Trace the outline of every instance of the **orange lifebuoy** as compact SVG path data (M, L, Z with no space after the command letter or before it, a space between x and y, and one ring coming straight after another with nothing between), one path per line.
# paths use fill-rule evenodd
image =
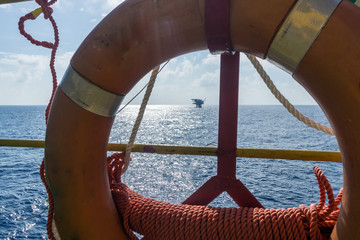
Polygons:
M103 20L84 41L71 60L72 69L69 74L75 77L84 78L109 93L109 97L120 98L127 93L139 79L155 66L168 59L182 54L207 48L204 30L204 0L165 0L129 0L124 2ZM55 204L55 221L62 239L127 239L110 193L106 167L106 150L113 119L107 110L100 116L85 109L74 102L59 88L53 101L47 127L45 151L46 174ZM336 9L320 34L294 71L294 77L312 94L324 111L335 130L342 154L344 173L344 193L340 216L332 235L332 239L360 239L360 205L358 199L360 199L360 118L360 75L357 62L360 58L360 32L356 30L356 23L360 21L360 10L349 2L343 1ZM296 1L281 0L267 1L263 0L253 1L231 0L231 41L235 50L250 53L264 58L277 31Z

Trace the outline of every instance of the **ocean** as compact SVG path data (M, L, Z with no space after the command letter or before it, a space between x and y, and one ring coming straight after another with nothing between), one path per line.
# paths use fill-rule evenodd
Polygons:
M0 239L46 239L46 222L47 212L40 214L47 206L47 196L39 175L39 167L43 157L43 149L0 147ZM342 186L342 167L340 163L237 158L237 176L266 208L284 208L297 207L301 204L309 205L319 201L319 192L316 179L311 168L315 166L320 167L329 180L336 195ZM122 179L128 186L145 196L174 203L180 203L212 176L216 174L217 157L166 155L133 153L130 168ZM281 106L239 106L238 147L325 150L337 151L338 147L335 137L315 130L298 121ZM201 146L217 146L218 106L208 106L198 109L193 106L149 105L138 133L135 143ZM0 106L0 138L27 139L44 139L45 131L44 106ZM126 143L130 136L132 126L136 118L139 106L130 105L116 117L109 142ZM299 110L307 116L323 124L329 124L318 106L297 106ZM209 205L227 207L237 207L227 194L223 193Z

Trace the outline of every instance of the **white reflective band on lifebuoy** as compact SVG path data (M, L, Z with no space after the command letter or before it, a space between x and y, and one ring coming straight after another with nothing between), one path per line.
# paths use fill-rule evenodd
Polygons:
M67 96L78 105L86 110L98 115L106 117L113 117L116 113L124 97L125 96L112 93L103 89L92 83L83 77L79 74L70 66L69 66L59 86L66 96Z
M293 74L297 67L324 27L330 17L341 1L342 0L299 0L295 5L285 20L272 42L267 55L267 59L286 71Z

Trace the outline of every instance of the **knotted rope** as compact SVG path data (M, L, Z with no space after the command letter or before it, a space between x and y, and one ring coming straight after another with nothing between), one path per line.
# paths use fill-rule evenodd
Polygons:
M297 208L282 209L238 208L224 208L205 206L197 206L167 203L144 197L130 189L121 182L121 171L123 164L124 154L116 153L108 158L108 169L111 191L119 213L123 221L124 227L131 239L138 239L132 231L139 233L149 239L228 239L325 239L329 238L339 213L339 206L342 196L342 192L335 198L330 184L324 175L318 167L313 168L318 181L320 192L320 202L316 205L312 203L308 209L304 204ZM329 205L325 207L326 193L328 197Z
M49 66L51 71L53 81L53 85L52 94L48 105L46 109L45 115L46 123L47 121L51 104L54 95L57 87L57 79L55 67L55 59L56 53L59 43L59 35L57 25L52 15L53 11L50 6L54 4L57 0L48 1L44 0L36 0L35 2L41 6L41 7L31 12L20 18L18 25L20 33L26 38L34 45L40 46L51 49L51 57ZM35 39L29 34L25 31L25 27L24 25L25 21L30 20L35 20L43 12L45 19L49 19L52 25L54 32L54 43L49 42L45 41L39 41Z

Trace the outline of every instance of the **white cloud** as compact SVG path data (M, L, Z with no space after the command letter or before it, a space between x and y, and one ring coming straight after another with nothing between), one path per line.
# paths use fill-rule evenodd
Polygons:
M65 72L70 63L71 57L73 56L74 52L64 52L66 53L59 54L57 55L55 65L56 63L56 69L58 77L59 81L60 80L62 76Z
M125 1L123 0L106 0L105 5L106 8L110 10L114 9L116 7L121 3Z
M179 77L183 78L193 73L195 67L194 62L190 61L187 57L180 57L178 58L172 59L162 71L160 75L159 76L160 79L164 81L171 82L175 79Z
M206 57L201 60L202 64L209 65L219 65L220 63L220 57L218 55L214 55L209 53Z
M177 76L180 71L180 68L177 66L173 66L175 67L171 66L174 64L168 64L162 71L160 76L158 77L162 80L164 80Z
M260 76L247 58L244 55L243 59L247 59L242 61L241 60L240 81L240 104L280 104L280 102L276 99L263 81ZM316 104L312 98L291 76L287 73L274 66L273 64L269 62L264 60L258 59L261 64L272 80L277 89L294 105L299 104Z
M3 53L2 52L0 62L0 74L13 74L14 78L8 80L15 82L23 82L28 80L32 80L42 74L46 68L46 65L48 65L48 57L40 55L11 54ZM1 75L0 75L0 79L5 79Z
M221 70L217 69L214 71L210 72L206 72L202 74L200 78L196 79L192 85L194 85L192 86L199 89L202 88L218 88L219 86L219 79L220 71Z
M52 89L52 79L49 67L49 55L31 55L0 52L0 104L5 105L23 104L32 105L44 105L48 102ZM58 80L60 79L66 68L73 53L63 53L65 54L58 55L56 59L56 70L58 74Z
M180 67L179 77L183 77L187 75L192 73L194 69L194 64L187 59L185 58L183 62L180 63L180 65L181 69Z
M101 13L106 15L108 13L116 7L121 3L125 1L123 0L105 0L107 1L101 0L92 0L93 6L96 11L102 10L101 11L105 12L106 13Z
M155 85L154 93L150 100L150 103L161 104L187 104L191 97L207 98L207 104L218 104L219 82L219 76L220 68L217 56L207 55L203 58L191 55L185 55L172 60L161 72ZM51 75L49 69L49 55L25 54L20 54L0 52L0 104L47 104L51 91ZM241 61L240 80L240 92L239 99L240 104L279 104L248 61ZM282 71L278 71L275 67L265 63L265 67L269 68L270 76L274 78L274 82L277 87L289 100L292 104L315 104L314 100L309 96L304 89L289 76ZM60 81L71 59L73 52L67 52L56 55L56 69L58 76L58 81ZM129 96L134 95L148 80L149 74L140 83ZM139 103L142 98L138 98L134 103Z
M74 3L73 1L65 0L60 0L62 1L58 1L52 6L58 10L62 10L69 11L69 9L73 9L74 7Z
M244 75L241 75L240 80L239 96L240 104L248 105L255 104L253 105L274 104L278 104L278 103L271 93L263 83L256 73L252 73Z
M11 8L11 4L0 4L0 9L10 9Z
M34 10L35 9L27 8L21 7L23 8L20 8L21 13L25 13L23 14L28 13Z
M220 57L203 52L203 53L188 54L171 60L171 61L160 74L154 89L154 94L149 102L159 104L179 104L183 103L192 97L207 98L207 104L218 104L220 63ZM276 98L272 94L254 68L244 55L242 55L240 75L239 103L248 105L255 104L261 105L268 104L280 104ZM313 100L300 85L293 80L290 75L279 69L266 61L261 60L264 67L274 79L274 83L277 87L293 104L316 104Z

